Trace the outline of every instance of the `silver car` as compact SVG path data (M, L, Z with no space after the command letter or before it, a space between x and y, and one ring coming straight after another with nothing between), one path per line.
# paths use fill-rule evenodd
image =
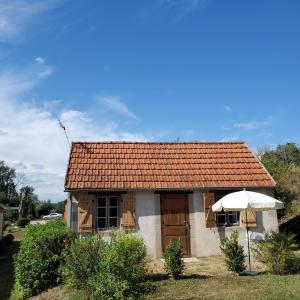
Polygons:
M50 213L49 215L43 216L43 219L46 220L54 219L58 219L63 217L63 214L59 213Z

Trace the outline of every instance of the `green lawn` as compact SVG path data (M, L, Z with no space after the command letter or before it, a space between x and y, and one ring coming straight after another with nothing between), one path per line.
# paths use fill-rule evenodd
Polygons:
M300 275L279 276L273 275L259 275L255 277L241 277L230 275L224 276L202 277L197 276L176 281L168 280L155 282L156 291L148 297L150 299L233 299L300 299Z
M207 277L199 275L190 276L176 281L168 279L165 277L154 277L152 280L153 293L149 294L145 299L204 299L219 300L224 299L229 300L241 299L250 300L271 299L273 300L300 299L300 275L277 276L264 274L253 277L242 277L231 275ZM49 290L31 299L33 300L50 300L54 299L67 300L87 300L80 292L69 292L65 287L61 286Z

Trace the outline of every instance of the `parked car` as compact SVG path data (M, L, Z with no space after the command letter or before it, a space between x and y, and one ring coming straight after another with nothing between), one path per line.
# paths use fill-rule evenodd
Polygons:
M46 220L54 219L63 218L63 214L59 213L50 213L49 215L43 216L43 219Z

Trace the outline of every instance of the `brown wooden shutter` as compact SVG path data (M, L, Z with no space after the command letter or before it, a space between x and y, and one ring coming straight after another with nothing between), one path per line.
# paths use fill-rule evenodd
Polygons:
M216 227L216 216L211 207L215 202L215 194L212 192L206 192L204 193L203 194L204 201L205 215L205 224L206 228L209 228Z
M240 214L240 221L242 226L251 227L255 227L257 226L256 221L256 213L255 211L247 210L247 218L246 220L246 215L245 211L241 211ZM246 221L247 219L248 223Z
M123 194L122 197L122 228L126 230L134 230L136 227L135 209L136 205L136 195L134 192L130 192L126 194Z
M93 205L94 203L92 195L86 193L84 194L80 194L78 198L77 197L78 203L78 232L81 233L89 232L93 232Z

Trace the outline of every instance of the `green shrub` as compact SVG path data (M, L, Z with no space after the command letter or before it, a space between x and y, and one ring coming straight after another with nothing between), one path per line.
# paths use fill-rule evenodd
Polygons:
M14 236L11 234L7 234L3 236L3 240L4 244L6 247L11 245L14 239Z
M30 223L30 219L28 218L21 218L23 219L19 219L17 222L17 226L21 227L22 228L23 228L29 224Z
M132 235L127 235L123 232L114 232L110 243L104 242L99 235L82 238L75 241L68 252L68 256L66 260L66 265L64 269L66 280L71 286L83 289L93 299L137 299L144 293L145 289L144 283L147 269L146 268L147 263L146 258L146 248L142 239ZM80 254L79 251L85 251L85 254Z
M182 248L181 244L179 240L171 240L166 249L163 255L165 262L164 266L167 273L174 279L178 279L183 272L184 270L184 265L182 257Z
M253 246L252 251L257 260L265 264L267 269L270 273L279 274L284 274L295 273L300 271L300 257L297 256L294 251L298 249L299 245L297 243L295 239L295 235L291 234L287 234L280 232L276 232L272 231L265 234L264 240L255 241Z
M102 253L107 245L101 238L101 236L95 235L87 235L89 236L78 238L73 241L70 248L66 252L66 263L62 270L65 280L72 288L79 289L83 289L87 287L87 282L90 276L97 272L99 268Z
M142 239L136 236L124 233L124 232L119 231L113 233L111 243L105 249L101 262L101 271L94 274L89 281L89 287L91 288L93 298L97 299L101 298L106 299L137 299L144 293L145 289L144 282L147 271L146 248Z
M72 231L59 221L51 221L45 224L28 225L25 230L23 239L21 243L19 253L14 257L15 273L15 294L20 295L25 298L35 294L45 289L53 286L61 282L61 275L58 268L63 261L63 250L70 245L73 235Z
M7 221L12 221L16 220L17 216L17 215L16 211L7 209L7 210L4 211L4 220Z
M228 270L234 273L238 274L242 272L246 269L245 260L245 256L243 246L238 243L238 238L239 234L237 230L234 230L230 236L225 238L221 240L220 247L221 250L225 256L225 264Z

